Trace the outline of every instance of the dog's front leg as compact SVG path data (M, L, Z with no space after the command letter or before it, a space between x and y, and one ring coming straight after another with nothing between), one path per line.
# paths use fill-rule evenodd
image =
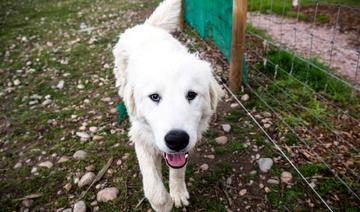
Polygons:
M174 202L176 207L186 206L189 205L188 198L189 200L189 194L186 187L185 180L185 174L186 166L182 167L184 168L178 169L174 169L170 168L169 184L170 190L170 195Z
M166 190L163 184L161 174L161 156L156 153L153 148L147 147L141 144L135 144L135 148L141 171L143 179L143 185L145 196L149 201L152 207L158 212L168 212L173 208L173 203L169 194Z

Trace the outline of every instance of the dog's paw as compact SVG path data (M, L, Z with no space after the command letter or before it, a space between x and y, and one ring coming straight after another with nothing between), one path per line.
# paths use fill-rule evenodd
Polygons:
M147 197L153 209L158 212L170 212L173 207L173 202L171 197L168 192L164 191L160 192L161 191L152 193L152 195L148 195Z
M167 200L166 202L161 204L157 204L155 203L151 204L154 210L158 212L170 212L172 209L173 207L173 203L170 198L168 202Z
M189 204L189 200L188 202L189 196L189 194L185 185L181 186L174 186L170 187L170 195L174 203L177 208L184 206L188 206Z

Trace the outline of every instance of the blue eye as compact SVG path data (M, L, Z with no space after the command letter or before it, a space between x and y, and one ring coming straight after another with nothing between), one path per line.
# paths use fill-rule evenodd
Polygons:
M161 99L160 95L155 93L156 94L153 94L149 95L149 98L153 101L157 103L159 103Z
M194 100L196 98L197 94L196 92L190 91L189 91L186 96L186 99L189 101Z

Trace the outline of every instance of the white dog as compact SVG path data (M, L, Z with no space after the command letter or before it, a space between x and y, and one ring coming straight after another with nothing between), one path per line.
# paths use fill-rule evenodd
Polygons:
M127 108L131 124L130 137L135 144L135 148L143 179L144 192L155 211L171 211L174 202L176 207L185 206L189 204L188 200L189 196L185 182L185 167L189 152L201 138L202 134L208 127L211 116L214 112L221 95L222 91L213 76L210 64L189 53L186 48L169 33L178 29L181 6L181 0L165 0L155 11L145 23L126 30L121 36L113 51L115 62L114 72L119 93L123 99ZM170 169L169 183L170 195L166 189L162 181L161 164L162 155Z

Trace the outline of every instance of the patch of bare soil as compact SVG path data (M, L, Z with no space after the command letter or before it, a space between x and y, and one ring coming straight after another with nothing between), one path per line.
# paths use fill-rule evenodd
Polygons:
M317 24L320 25L324 25L330 27L337 25L338 29L341 33L349 34L349 42L357 48L360 48L360 38L359 40L360 32L360 8L355 8L341 7L340 10L337 6L331 5L319 5L317 9L317 17L324 17L324 21L318 21ZM303 14L307 17L306 20L311 22L314 20L314 16L316 11L316 7L312 6L306 6L299 9L299 12ZM337 18L337 14L339 14L339 18Z
M265 30L272 38L276 43L280 43L295 51L297 54L302 55L306 58L318 57L320 61L337 71L341 75L360 84L360 76L355 72L359 72L358 64L359 54L354 43L354 37L359 37L354 30L344 31L344 29L349 29L351 25L347 25L341 30L333 28L326 25L317 25L300 21L297 21L293 18L289 18L272 15L256 14L250 14L248 16L248 21L255 27ZM350 23L351 19L349 18L347 23Z

